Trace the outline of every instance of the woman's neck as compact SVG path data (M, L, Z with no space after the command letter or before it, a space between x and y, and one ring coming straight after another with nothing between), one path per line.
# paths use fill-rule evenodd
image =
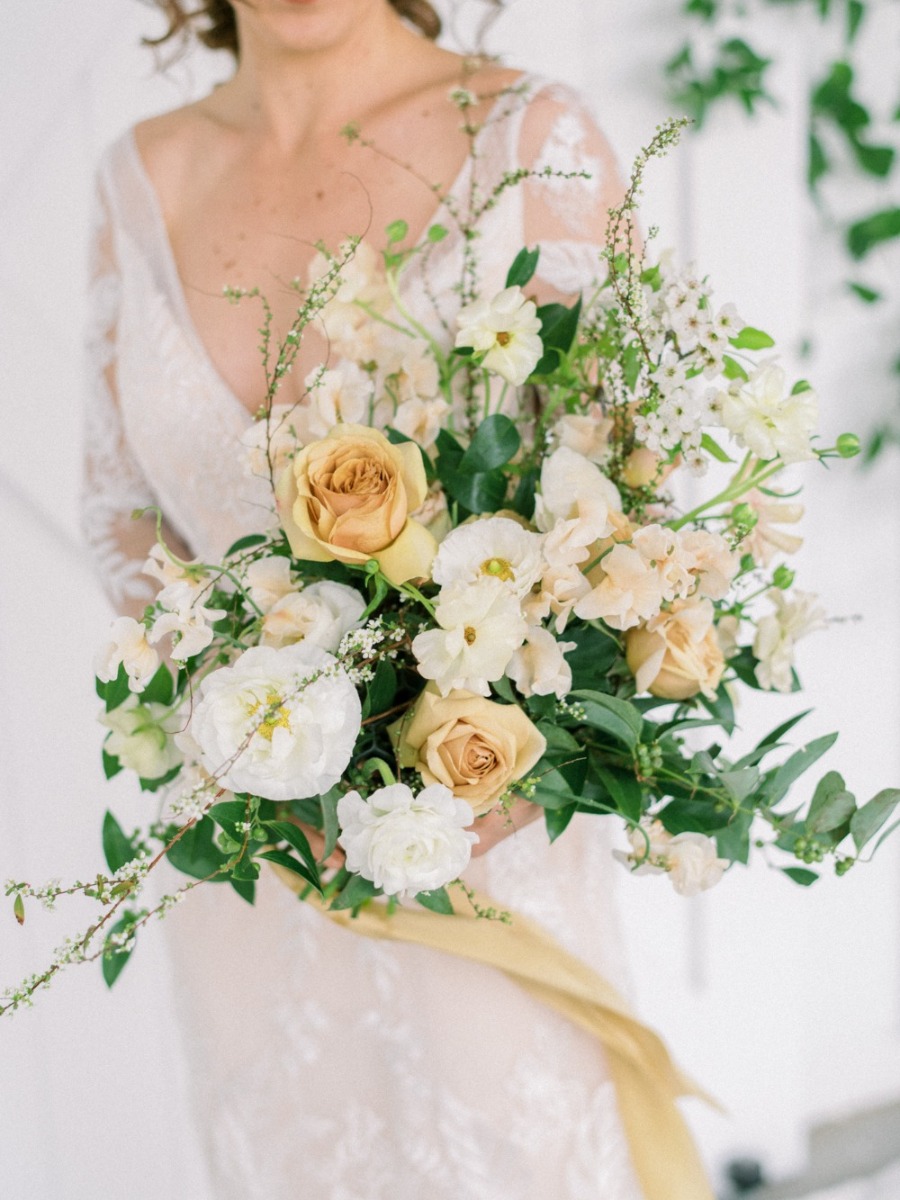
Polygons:
M327 45L307 49L284 46L249 22L242 22L240 60L234 77L216 93L217 106L229 123L254 133L288 154L320 130L335 131L398 93L401 80L408 87L433 55L444 54L405 27L388 6L372 5L361 20L341 38Z

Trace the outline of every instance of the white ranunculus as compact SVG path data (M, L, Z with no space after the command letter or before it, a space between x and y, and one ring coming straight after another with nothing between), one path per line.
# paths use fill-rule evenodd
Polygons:
M565 653L576 648L576 642L559 642L548 630L538 627L529 628L524 644L513 655L505 672L523 697L554 694L562 700L572 688L572 669L564 657Z
M290 560L284 555L270 555L253 561L246 567L244 579L250 598L263 613L268 613L277 602L295 590L297 585L291 580Z
M202 765L231 791L251 793L272 800L300 799L324 793L338 782L349 763L361 722L361 705L355 688L332 655L306 642L282 648L254 647L244 652L232 666L214 671L201 682L189 732L200 749Z
M431 784L416 795L406 784L398 783L378 789L366 800L356 791L348 793L338 801L337 814L341 830L339 842L346 852L348 869L371 881L387 895L410 895L439 888L458 877L470 861L472 844L478 841L478 836L467 828L474 820L473 809L442 784Z
M715 840L699 832L684 832L671 838L664 850L669 878L675 890L681 895L691 897L720 883L729 861L718 857Z
M107 753L119 759L123 766L134 771L143 779L154 780L163 776L182 761L182 755L172 737L184 723L180 714L174 714L164 705L154 703L144 704L134 695L110 712L101 712L99 722L111 731L103 746Z
M474 583L483 578L499 580L518 597L525 597L540 577L542 568L542 539L540 535L529 531L512 519L504 517L488 517L460 526L449 533L441 543L432 568L432 579L443 587L455 584Z
M226 615L225 610L208 608L198 603L196 587L189 583L175 583L167 586L159 594L157 600L165 611L156 617L148 639L155 644L168 634L178 635L170 657L177 662L183 662L205 650L212 642L214 635L212 624Z
M524 383L544 353L540 337L541 321L537 316L534 302L526 299L520 287L513 286L503 290L491 300L479 299L463 308L457 318L459 331L456 338L456 347L471 347L475 352L476 359L488 370L497 374L517 387Z
M759 660L755 669L755 676L761 688L789 693L793 686L794 649L796 642L811 632L826 628L826 615L815 594L797 590L789 597L781 590L773 589L767 594L776 609L773 613L763 616L758 623L752 651Z
M721 398L721 420L740 444L762 459L769 459L779 456L787 464L814 458L810 443L818 422L818 400L815 392L809 389L788 395L785 371L772 360L760 365L751 375L749 381L735 380Z
M281 648L304 640L329 652L335 652L345 634L357 625L367 604L359 592L350 586L327 580L315 583L284 596L275 602L262 621L261 645Z
M536 502L535 522L542 531L552 530L558 521L578 520L585 544L611 535L614 527L610 520L610 511L621 511L621 500L615 485L588 459L563 445L545 459L541 470L540 493Z
M159 665L159 655L150 645L147 639L147 630L143 624L129 617L120 617L112 622L108 643L98 652L95 661L95 673L101 681L108 682L116 678L120 665L124 665L130 689L133 693L142 691L154 676Z
M501 679L514 652L523 642L528 629L517 597L497 580L485 578L472 584L460 583L444 589L438 599L435 615L439 628L427 630L417 635L412 644L419 672L426 679L434 680L443 697L456 688L487 696L490 692L489 683Z

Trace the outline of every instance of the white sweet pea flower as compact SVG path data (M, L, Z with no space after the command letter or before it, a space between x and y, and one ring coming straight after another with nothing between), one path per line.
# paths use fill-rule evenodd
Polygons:
M535 523L541 531L550 531L561 520L578 520L584 544L609 536L614 527L609 514L621 510L621 499L615 485L588 459L566 447L560 447L544 460L541 471L540 492L536 502Z
M506 673L522 696L554 694L561 701L572 688L572 669L564 657L565 653L576 648L576 642L559 642L548 630L538 627L529 628L524 644L513 655L507 668Z
M789 597L780 589L771 589L768 595L776 610L757 621L757 630L752 649L759 661L755 669L756 678L761 688L783 692L791 692L793 685L794 647L799 640L812 632L826 628L827 623L824 609L820 606L816 595L798 590Z
M110 712L102 712L98 719L111 732L103 745L107 753L119 759L123 766L136 772L141 778L149 780L159 779L182 761L182 755L172 736L184 723L180 714L171 712L166 706L155 703L144 704L135 696L131 696L122 704Z
M534 302L525 298L521 288L513 286L503 290L491 300L479 299L463 308L456 318L459 330L456 339L456 347L470 347L474 350L476 358L486 369L497 374L515 386L523 385L543 354L543 346L540 338L541 322L537 316Z
M188 568L199 568L200 560L193 560L187 564L187 569L172 559L161 544L156 543L149 552L148 556L141 573L157 579L163 588L175 583L190 583L197 591L202 590L207 572L199 570L192 570Z
M773 359L761 364L751 375L749 381L735 380L721 398L721 422L734 436L739 445L748 449L765 461L779 455L785 464L809 460L814 457L810 443L818 422L818 400L815 392L808 388L794 395L788 394L785 372Z
M168 634L175 634L175 644L171 652L172 659L177 662L183 662L206 649L212 642L214 635L211 625L226 615L225 610L208 608L197 602L197 589L188 583L174 583L161 590L157 600L165 611L156 617L148 639L155 644Z
M442 541L432 567L432 579L443 587L457 584L474 583L483 578L498 580L520 599L526 596L540 577L542 569L542 537L524 528L516 521L506 517L487 517L463 525L453 530Z
M380 323L372 319L371 313L385 315L390 310L392 301L384 273L383 260L371 245L361 240L341 269L336 291L316 316L335 352L346 358L366 362L368 356L361 352L360 339ZM322 278L334 264L335 258L320 252L311 260L307 278L311 284ZM346 258L350 252L350 245L344 242L340 249L340 259Z
M213 672L202 681L188 732L199 749L202 766L219 780L220 786L274 800L300 799L325 793L340 780L350 760L361 723L361 705L355 688L332 655L307 642L282 648L254 647L244 652L233 665Z
M414 441L423 449L427 451L434 445L446 417L450 410L448 404L440 397L425 399L418 397L411 397L400 404L392 418L386 422Z
M600 579L587 594L578 600L574 607L575 614L585 620L601 618L613 628L624 631L658 614L664 601L667 585L660 571L634 546L615 544L602 559L598 569Z
M290 460L303 445L300 426L300 407L296 404L273 404L267 416L254 421L242 434L239 443L241 460L245 475L254 478L276 479Z
M324 438L333 427L341 422L349 424L367 424L370 403L373 396L373 385L370 377L353 362L343 361L330 370L312 370L306 378L305 385L309 392L307 404L297 409L296 420L305 442Z
M551 430L552 439L558 445L572 450L598 465L602 466L610 456L610 446L609 441L614 425L613 421L605 416L600 404L592 404L588 412L583 414L565 414L556 421Z
M786 530L781 526L797 524L803 519L804 507L777 493L767 494L754 489L743 497L743 502L749 504L757 518L757 522L741 545L741 550L750 554L759 565L768 567L777 552L789 555L797 552L803 544L803 538Z
M255 560L246 566L244 580L250 597L255 605L264 613L268 613L273 606L284 597L295 591L297 585L291 580L290 559L282 555L270 555Z
M120 664L125 666L130 691L141 692L154 676L159 666L159 654L148 644L146 626L130 617L119 617L111 623L109 641L98 653L95 660L95 673L101 681L110 682L117 677Z
M469 863L472 845L479 837L467 828L474 820L473 809L442 784L431 784L416 795L406 784L398 783L378 789L365 800L355 791L347 793L338 801L337 814L342 833L338 839L346 854L348 869L371 881L387 895L410 895L439 888L458 877Z
M642 828L632 828L629 833L631 852L613 851L614 857L625 864L635 875L667 873L676 892L688 898L716 885L721 880L729 861L718 857L715 840L697 832L685 832L674 836L667 832L658 820L643 823Z
M293 644L304 640L329 652L337 651L343 636L357 625L366 606L366 602L359 592L350 586L327 580L315 583L284 596L275 603L263 619L260 643L264 646L281 647Z
M412 339L405 338L400 351L399 361L394 372L393 387L402 405L414 400L425 400L435 398L439 388L439 369L430 345L423 339Z
M498 580L485 578L474 583L455 584L443 590L436 606L435 618L440 628L427 630L417 635L412 644L419 672L426 679L434 680L443 696L455 689L467 690L487 697L490 692L488 684L501 678L514 652L524 641L527 629L518 598Z
M714 600L724 599L740 567L740 556L731 550L727 542L720 534L701 529L681 531L678 536L679 550L685 561L690 564L689 570L696 579L697 594Z

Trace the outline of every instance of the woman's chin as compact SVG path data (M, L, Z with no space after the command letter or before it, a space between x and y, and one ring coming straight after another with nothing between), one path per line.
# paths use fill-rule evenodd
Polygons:
M236 6L242 40L252 35L263 38L267 44L287 51L312 52L328 49L341 43L358 30L361 23L381 12L384 7L382 0L258 0L253 6L245 5Z

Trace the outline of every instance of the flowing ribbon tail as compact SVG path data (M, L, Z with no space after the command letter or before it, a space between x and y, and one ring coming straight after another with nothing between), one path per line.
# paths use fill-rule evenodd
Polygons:
M425 946L498 969L547 1006L554 1009L598 1039L604 1048L636 1174L647 1200L713 1200L713 1194L695 1144L676 1102L678 1096L693 1095L716 1104L678 1071L660 1037L631 1014L625 1001L607 981L555 942L552 937L528 919L512 913L512 924L479 918L468 904L454 897L454 917L422 909L397 908L389 915L384 904L367 904L354 915L348 910L329 910L315 893L303 895L332 921L363 936ZM300 893L307 886L295 875L275 866L276 873L293 892ZM482 908L493 907L490 899L476 894L475 901Z

